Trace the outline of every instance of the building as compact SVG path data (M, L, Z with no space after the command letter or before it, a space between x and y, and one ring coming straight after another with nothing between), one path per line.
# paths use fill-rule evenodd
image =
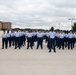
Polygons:
M0 30L10 30L11 28L11 22L4 22L0 21Z
M0 31L2 27L2 22L0 20Z
M2 30L10 30L11 28L11 23L9 22L2 22Z

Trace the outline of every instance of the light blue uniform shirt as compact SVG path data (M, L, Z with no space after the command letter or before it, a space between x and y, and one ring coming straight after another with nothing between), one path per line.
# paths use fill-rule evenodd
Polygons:
M55 32L49 32L50 39L51 37L52 39L55 38L56 35Z

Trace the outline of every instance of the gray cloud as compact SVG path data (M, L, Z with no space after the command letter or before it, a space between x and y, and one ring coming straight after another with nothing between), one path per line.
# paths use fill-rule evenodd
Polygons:
M29 28L27 27L34 28L43 28L47 29L51 27L52 26L53 26L56 28L60 27L58 25L58 23L61 23L62 27L61 25L61 29L66 28L67 25L69 30L70 28L70 21L68 21L68 18L76 17L76 1L74 0L75 1L71 0L19 0L21 1L17 0L0 0L0 20L3 21L11 21L13 25L13 27L17 27L24 28L24 27Z

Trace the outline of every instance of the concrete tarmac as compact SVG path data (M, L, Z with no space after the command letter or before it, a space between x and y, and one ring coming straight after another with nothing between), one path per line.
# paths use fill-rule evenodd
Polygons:
M43 50L40 49L40 47L37 51L36 48L36 43L35 46L33 49L34 50L28 49L27 51L26 46L19 50L20 49L16 49L15 51L14 47L13 47L6 49L0 49L0 71L0 75L76 75L76 47L72 50L68 50L67 48L64 50L61 49L61 50L56 49L56 53L53 52L53 51L50 53L49 53L45 43L44 44ZM0 37L0 42L1 42L1 38ZM0 48L1 48L1 43L0 44Z

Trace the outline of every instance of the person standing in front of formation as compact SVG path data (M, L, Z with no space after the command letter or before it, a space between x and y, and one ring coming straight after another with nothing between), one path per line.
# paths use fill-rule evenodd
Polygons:
M56 35L54 31L54 27L53 29L52 27L49 33L49 51L50 53L52 48L54 51L55 52L56 52L55 45L55 35Z
M2 36L2 49L4 49L4 45L7 50L7 41L8 43L7 39L7 35L4 29Z

